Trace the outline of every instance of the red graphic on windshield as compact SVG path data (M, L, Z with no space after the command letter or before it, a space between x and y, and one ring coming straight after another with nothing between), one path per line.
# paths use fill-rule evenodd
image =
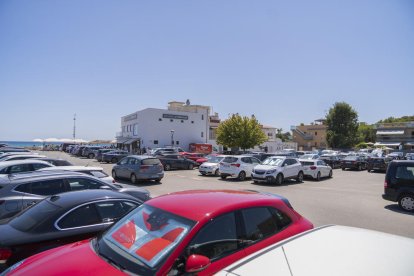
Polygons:
M112 233L112 238L118 242L120 244L129 249L134 243L136 239L136 233L135 224L132 220L119 229L113 234Z

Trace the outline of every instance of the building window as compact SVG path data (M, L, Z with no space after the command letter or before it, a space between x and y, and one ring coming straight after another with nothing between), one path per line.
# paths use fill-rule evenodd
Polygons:
M194 121L191 121L192 124L194 124Z
M201 137L204 137L204 132L201 132Z
M317 136L317 132L315 132L315 136Z
M179 141L176 141L176 145L179 145Z
M181 123L184 123L184 120L181 120Z
M161 117L160 119L159 117L158 121L162 121Z
M412 130L411 135L414 136L414 131L413 132Z
M204 120L204 116L203 113L201 117L202 119L203 120Z
M154 144L158 144L158 140L154 140Z
M170 122L173 122L173 119L170 119Z

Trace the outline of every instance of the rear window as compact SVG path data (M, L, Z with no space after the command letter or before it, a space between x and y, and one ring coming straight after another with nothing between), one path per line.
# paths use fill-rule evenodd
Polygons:
M99 178L109 177L108 176L105 172L101 171L92 171L90 172L91 174L92 175L96 177Z
M159 159L155 158L146 158L148 159L143 159L141 162L142 165L160 165L161 163Z
M302 166L310 166L315 165L314 162L306 161L301 161L300 164L301 162Z
M222 162L229 163L233 163L238 161L238 158L234 157L225 157L222 161Z

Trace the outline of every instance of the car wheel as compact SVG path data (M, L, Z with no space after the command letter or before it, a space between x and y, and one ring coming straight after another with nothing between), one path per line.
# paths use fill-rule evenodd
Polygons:
M301 170L298 174L297 178L296 179L297 182L303 182L304 175L302 171Z
M169 164L165 164L164 166L164 170L167 171L168 171L172 168L171 167Z
M117 175L115 170L112 170L112 176L114 180L118 179Z
M223 179L223 180L227 178L227 176L225 175L220 175L221 179Z
M281 185L283 182L283 175L282 174L278 174L276 178L276 181L275 181L277 185Z
M160 183L162 178L157 178L159 179L155 179L155 182Z
M241 171L238 176L238 180L240 181L244 181L246 178L246 173L243 171Z
M118 161L118 159L116 158L112 158L111 161L113 163L117 163Z
M137 180L137 179L135 174L131 174L130 179L131 183L136 184Z
M91 152L88 156L89 159L93 159L94 158L94 154L92 153Z
M216 169L214 174L215 176L219 176L220 174L219 169Z
M358 171L361 171L362 169L362 167L360 163L358 166Z
M367 172L370 173L372 171L369 169L367 169Z
M409 212L414 212L414 195L410 194L404 194L399 198L398 203L401 209L402 209Z
M329 178L332 178L333 174L333 171L331 169L329 173Z
M190 170L193 170L194 166L194 165L190 163L188 166L189 171Z
M321 179L321 174L322 173L318 172L316 178L317 181L320 181Z
M260 182L256 180L252 181L256 184Z
M342 168L343 171L345 171L345 168Z
M200 171L201 175L205 176L207 174L205 172L201 172Z

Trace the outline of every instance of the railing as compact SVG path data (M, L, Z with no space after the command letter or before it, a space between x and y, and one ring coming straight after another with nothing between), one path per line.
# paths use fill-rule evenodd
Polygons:
M297 128L291 130L294 131L300 135L304 140L313 140L313 135L309 134L303 132Z

